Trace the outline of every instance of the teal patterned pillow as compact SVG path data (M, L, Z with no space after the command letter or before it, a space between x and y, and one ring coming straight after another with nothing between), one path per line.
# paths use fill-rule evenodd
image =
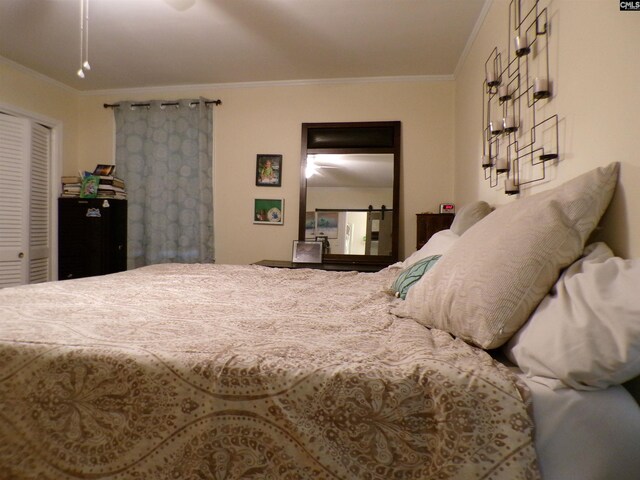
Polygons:
M420 280L425 273L434 266L441 255L433 255L422 259L401 271L391 287L395 296L404 300L411 286L419 280Z

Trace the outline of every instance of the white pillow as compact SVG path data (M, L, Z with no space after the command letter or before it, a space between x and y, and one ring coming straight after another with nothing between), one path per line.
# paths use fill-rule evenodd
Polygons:
M449 228L435 233L430 238L424 246L419 250L410 255L400 266L406 268L427 257L438 255L442 255L451 248L451 247L460 237L454 233Z
M458 235L462 235L467 230L476 223L488 215L492 210L491 206L487 203L483 201L476 201L462 207L458 213L455 216L450 228L452 232Z
M613 163L606 167L595 169L557 187L508 204L497 209L464 233L438 262L433 269L410 289L404 302L394 307L393 311L397 316L410 317L427 326L441 329L483 348L489 349L501 346L523 325L535 308L555 283L561 270L576 260L583 251L586 240L608 206L617 182L619 164Z
M616 257L604 243L595 243L585 250L586 256L573 263L561 276L551 293L545 297L529 320L504 348L508 358L516 364L530 377L542 377L560 380L565 385L580 390L600 389L625 382L640 374L640 260L626 260Z

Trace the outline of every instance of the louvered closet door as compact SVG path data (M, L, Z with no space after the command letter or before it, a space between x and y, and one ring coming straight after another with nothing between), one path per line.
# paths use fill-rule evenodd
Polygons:
M30 198L29 243L29 283L38 283L50 280L50 196L50 130L38 124L33 124L31 130L31 139Z
M50 253L50 178L51 134L49 129L28 119L0 114L0 288L17 285L47 281L51 278Z
M29 212L28 176L30 141L30 122L26 119L0 114L0 288L27 283L28 279L28 224Z

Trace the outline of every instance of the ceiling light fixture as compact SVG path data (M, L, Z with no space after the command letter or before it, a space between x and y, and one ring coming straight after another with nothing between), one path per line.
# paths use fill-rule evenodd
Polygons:
M85 78L85 71L90 71L91 69L88 59L88 26L89 16L88 12L89 8L89 0L80 0L80 32L81 36L80 47L80 67L77 73L78 77Z

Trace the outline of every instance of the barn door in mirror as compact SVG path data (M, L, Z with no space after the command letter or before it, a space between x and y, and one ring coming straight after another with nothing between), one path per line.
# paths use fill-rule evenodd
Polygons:
M326 244L324 263L340 263L389 265L398 259L400 142L401 127L400 122L359 122L355 123L304 123L302 129L299 240L322 240Z

